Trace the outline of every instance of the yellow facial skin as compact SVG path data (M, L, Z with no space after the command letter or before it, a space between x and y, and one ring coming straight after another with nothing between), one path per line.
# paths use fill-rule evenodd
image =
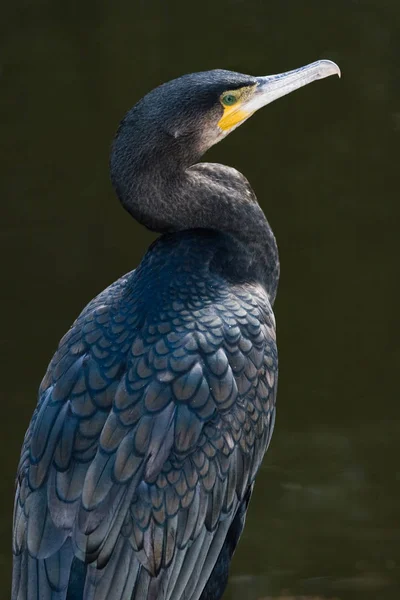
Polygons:
M224 92L221 96L220 100L224 110L223 116L221 118L218 123L219 128L225 132L235 127L252 115L253 113L246 110L243 105L254 92L256 85L252 86ZM224 105L224 98L227 96L233 96L236 100L232 105Z

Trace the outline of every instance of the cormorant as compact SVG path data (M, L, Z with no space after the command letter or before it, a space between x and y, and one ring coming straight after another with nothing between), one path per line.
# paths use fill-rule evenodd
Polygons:
M240 536L256 475L273 433L278 366L273 307L279 278L278 253L274 235L246 178L233 168L198 161L207 149L226 136L261 107L309 82L341 72L333 62L322 60L293 71L268 77L255 77L223 70L189 74L155 88L130 110L121 123L112 146L110 165L112 181L121 203L138 222L161 235L149 249L137 269L119 279L89 303L61 341L40 386L38 403L25 437L19 464L14 516L12 600L220 600L227 582L229 563Z

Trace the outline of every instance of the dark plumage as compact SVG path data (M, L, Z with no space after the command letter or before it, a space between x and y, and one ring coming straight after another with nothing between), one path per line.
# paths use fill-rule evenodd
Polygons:
M232 121L231 110L225 111L223 94L227 91L246 89L240 111L246 110L246 103L266 88L265 80L223 71L189 75L159 87L138 103L123 120L113 146L111 165L112 180L123 205L141 223L164 234L150 247L139 267L110 286L86 307L58 346L41 385L38 403L24 441L18 472L14 522L13 600L219 600L225 588L230 560L240 537L256 474L273 432L277 377L277 354L272 306L277 290L279 267L275 238L246 179L238 172L222 165L194 164L204 151L236 126L224 131L223 115Z

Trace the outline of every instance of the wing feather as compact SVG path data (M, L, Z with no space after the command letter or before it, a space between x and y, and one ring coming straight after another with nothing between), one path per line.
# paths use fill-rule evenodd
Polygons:
M66 600L73 556L89 565L82 575L83 600L104 600L111 595L117 600L198 600L218 558L232 522L255 477L273 430L277 363L273 318L266 294L227 293L216 302L193 307L188 300L169 300L164 312L145 320L126 279L108 289L89 305L63 339L41 385L38 405L24 442L19 469L14 522L14 553L13 600L29 600L40 592L42 600Z

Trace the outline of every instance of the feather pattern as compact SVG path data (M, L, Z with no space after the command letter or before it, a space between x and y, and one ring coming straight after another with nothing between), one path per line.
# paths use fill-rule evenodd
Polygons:
M38 597L48 600L104 600L112 594L114 600L172 600L199 600L228 541L235 519L245 504L270 439L274 425L277 366L274 319L268 296L260 285L227 284L210 266L216 251L215 237L200 233L189 236L164 236L152 247L139 268L108 288L87 306L60 343L41 385L38 404L24 442L19 466L15 507L13 549L15 555L12 600L31 600ZM80 560L88 565L76 575L74 569Z

